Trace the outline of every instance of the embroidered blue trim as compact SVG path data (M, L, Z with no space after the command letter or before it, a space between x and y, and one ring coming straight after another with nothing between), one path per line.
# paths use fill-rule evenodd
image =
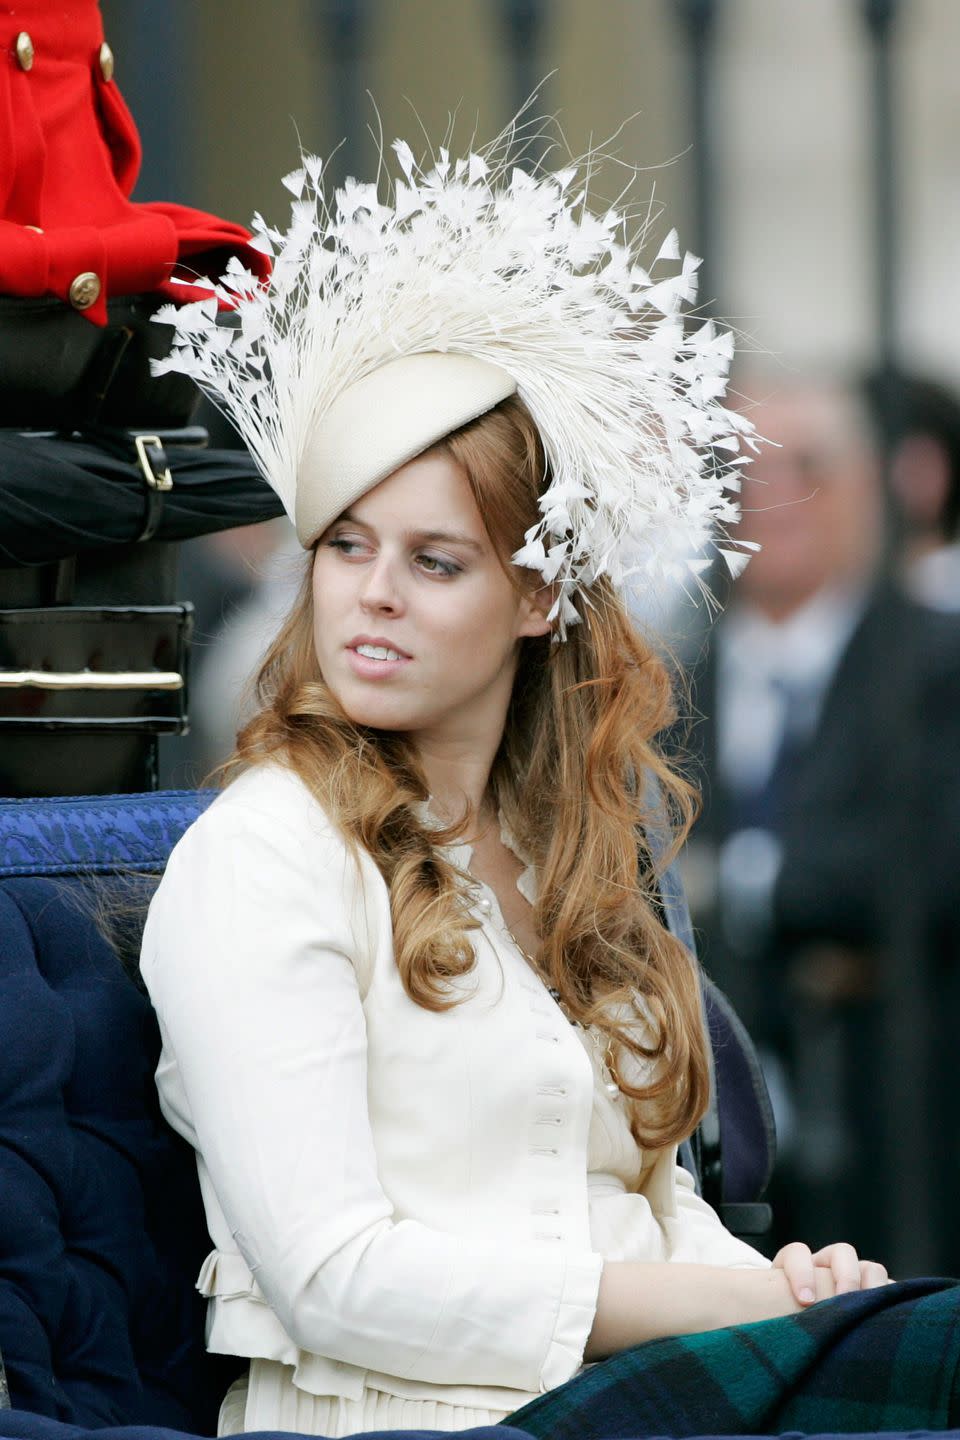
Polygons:
M165 791L140 794L0 800L0 877L112 873L118 870L160 874L173 846L219 792L210 789L193 791Z

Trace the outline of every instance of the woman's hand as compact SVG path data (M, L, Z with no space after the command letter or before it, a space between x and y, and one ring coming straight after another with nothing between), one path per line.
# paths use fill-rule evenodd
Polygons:
M784 1271L794 1298L801 1307L842 1293L871 1288L890 1283L886 1268L878 1262L861 1260L853 1246L842 1243L829 1245L814 1253L804 1243L794 1242L782 1248L773 1259L773 1266Z
M872 1288L889 1282L884 1265L860 1260L852 1246L836 1243L813 1254L806 1245L795 1243L782 1248L770 1267L729 1267L692 1263L607 1261L603 1266L594 1323L585 1352L586 1361L594 1361L651 1339L700 1332L737 1324L746 1324L798 1313L810 1304L847 1291Z

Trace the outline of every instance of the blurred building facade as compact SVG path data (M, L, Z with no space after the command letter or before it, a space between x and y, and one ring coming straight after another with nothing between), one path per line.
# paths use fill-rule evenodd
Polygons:
M888 218L898 237L898 337L904 360L960 381L960 338L943 322L958 289L953 256L960 218L956 58L960 50L960 8L950 0L579 0L285 0L272 7L248 0L104 0L104 14L125 92L143 133L147 159L138 195L169 195L244 220L256 209L282 220L287 200L277 181L295 162L298 144L333 159L333 173L372 172L376 149L365 128L382 123L384 137L441 134L454 110L460 138L493 136L515 112L521 96L544 76L542 111L558 114L573 153L611 135L632 116L620 144L624 159L650 168L650 187L689 248L698 247L697 160L707 148L711 189L710 297L756 348L792 363L870 363L875 354L873 155L877 136L871 96L875 57L869 19L890 11L891 89L896 149L895 210ZM707 132L695 149L692 34L699 34L708 63Z

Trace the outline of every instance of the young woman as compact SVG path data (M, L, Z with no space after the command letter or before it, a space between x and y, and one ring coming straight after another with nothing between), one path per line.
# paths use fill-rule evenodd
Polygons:
M846 1246L785 1248L772 1263L726 1232L675 1158L705 1107L709 1074L695 961L662 925L647 834L670 813L681 841L694 797L654 747L672 712L665 667L634 631L616 585L624 577L614 541L669 535L680 513L716 514L694 483L698 468L673 446L676 344L664 371L618 319L590 343L597 296L570 284L577 322L563 315L568 351L540 332L537 352L478 332L456 352L421 347L390 354L401 323L383 307L396 292L383 251L368 240L391 229L368 193L360 210L338 207L339 289L301 235L280 254L275 347L266 366L243 347L233 380L223 372L224 343L189 317L180 327L178 361L218 392L238 419L259 411L249 434L277 488L294 473L291 507L310 560L301 596L259 674L259 710L240 736L224 790L175 849L146 923L141 964L164 1035L158 1082L166 1116L195 1146L213 1247L198 1284L211 1301L208 1346L252 1362L222 1408L220 1433L276 1428L336 1436L391 1427L454 1430L504 1419L538 1434L638 1434L646 1418L634 1388L677 1336L738 1336L730 1327L831 1310L812 1303L845 1292L882 1296L887 1272ZM502 235L504 206L479 171L451 201L440 176L403 203L421 216L444 194L443 228L484 187L490 212L471 208L478 252ZM771 1413L770 1366L744 1353L730 1370L768 1409L738 1407L727 1428L743 1430ZM513 231L508 254L471 280L494 306L504 285L531 288ZM427 334L454 334L447 262L433 265ZM722 431L701 366L684 403L708 439ZM688 1387L695 1432L721 1428L713 1377ZM336 316L320 313L308 288L282 289L292 248L299 277L321 269ZM263 298L232 290L251 337L264 336ZM533 180L520 209L527 246L546 198ZM364 330L343 291L353 283L376 309ZM307 319L291 364L290 293ZM646 404L666 372L659 408L636 414L638 378ZM549 213L550 234L570 233L563 201ZM806 1330L791 1352L809 1365L815 1342ZM357 234L367 233L367 267L356 279ZM422 321L423 295L404 296L405 315ZM424 265L424 226L410 242ZM936 1423L935 1402L910 1414ZM628 419L647 422L643 446Z

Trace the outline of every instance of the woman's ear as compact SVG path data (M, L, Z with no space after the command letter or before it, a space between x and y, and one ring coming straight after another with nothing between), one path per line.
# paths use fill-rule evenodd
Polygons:
M524 593L519 610L517 636L521 638L540 636L551 633L554 624L547 617L557 598L557 587L552 583Z

